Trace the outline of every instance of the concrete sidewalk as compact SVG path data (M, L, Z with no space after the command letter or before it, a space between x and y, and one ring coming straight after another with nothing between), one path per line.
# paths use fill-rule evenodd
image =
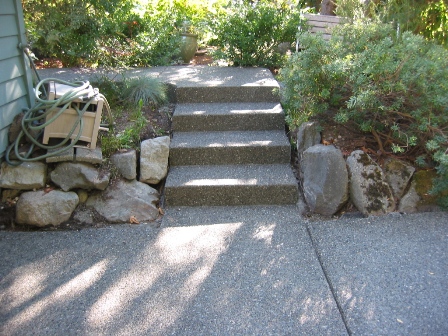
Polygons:
M122 80L123 76L127 78L138 77L153 77L158 78L163 82L172 84L178 87L217 87L250 86L279 86L268 69L256 68L244 68L205 66L160 66L162 67L142 68L134 68L121 71L98 69L71 68L53 69L45 69L37 70L41 79L50 78L55 78L67 81L84 80L88 80L92 81L102 77L107 77L118 81Z
M0 232L0 335L346 335L447 335L448 328L448 212L309 222L300 219L294 206L269 207L238 207L176 208L168 209L160 228L143 225L118 225L100 229L60 232Z

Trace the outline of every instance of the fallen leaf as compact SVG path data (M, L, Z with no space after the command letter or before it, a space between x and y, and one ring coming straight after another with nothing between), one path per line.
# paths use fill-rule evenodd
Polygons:
M48 185L45 189L44 187L44 194L46 194L52 191L53 189L54 191L54 188L49 186Z
M158 208L159 213L160 215L164 215L164 210L162 208Z
M130 223L133 224L139 224L139 222L135 216L131 216L130 219Z

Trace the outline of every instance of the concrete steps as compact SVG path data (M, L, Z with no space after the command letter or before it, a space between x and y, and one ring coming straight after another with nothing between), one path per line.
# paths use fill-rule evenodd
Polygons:
M178 132L201 131L223 131L242 130L246 131L253 130L274 130L272 129L284 130L284 114L280 103L276 102L257 102L253 103L208 103L198 104L194 103L184 104L178 104L176 107L176 112L173 117L173 128Z
M168 206L214 206L295 204L298 199L298 187L290 166L290 145L284 131L284 114L278 98L272 91L279 86L265 69L253 69L248 72L234 68L224 70L226 77L222 78L215 76L211 79L201 77L201 70L191 82L176 88L177 105L173 117L173 136L170 148L170 169L165 186L165 198Z
M205 132L182 132L176 133L172 141L170 151L170 166L185 165L256 164L269 164L282 163L287 164L290 160L290 146L285 140L285 136L284 131L272 130L274 131L257 131Z
M165 190L165 195L169 205L174 206L206 206L229 205L250 205L295 204L297 200L297 183L288 164L271 164L269 165L233 165L181 166L171 167Z

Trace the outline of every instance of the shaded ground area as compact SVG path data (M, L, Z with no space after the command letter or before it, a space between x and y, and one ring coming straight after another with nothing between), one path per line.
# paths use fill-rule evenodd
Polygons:
M143 225L118 225L72 232L0 232L0 335L92 334L99 335L303 335L445 335L448 330L448 292L448 213L432 213L309 222L298 218L296 207L185 208L170 209L164 217L160 228Z

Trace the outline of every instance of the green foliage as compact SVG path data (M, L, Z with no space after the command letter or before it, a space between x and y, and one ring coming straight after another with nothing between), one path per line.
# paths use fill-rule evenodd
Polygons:
M157 78L149 77L134 77L125 81L125 87L123 93L124 97L129 103L138 104L141 102L145 105L152 104L158 105L167 102L167 92L166 85L161 82Z
M388 23L393 22L396 28L401 31L410 31L416 34L420 34L426 38L448 47L448 4L447 0L430 0L426 1L416 0L388 0L370 1L348 0L337 0L336 14L354 21L359 20L372 20L376 22Z
M294 43L297 27L300 23L298 8L312 7L317 10L321 1L313 0L298 0L294 1L278 0L231 0L158 0L148 1L146 5L130 0L22 0L28 39L37 57L57 57L67 66L81 65L86 66L143 66L166 65L177 62L179 52L179 33L187 20L199 35L199 45L207 45L211 38L221 49L221 56L231 61L236 65L250 65L276 67L284 61L285 57L277 53L277 45L282 42ZM448 6L446 0L392 0L364 1L369 4L366 8L359 0L338 0L337 10L339 15L355 18L369 18L386 22L395 22L402 31L409 30L448 46Z
M121 81L107 76L98 76L91 81L92 86L97 87L102 94L106 97L110 105L127 106L138 106L141 102L143 106L152 105L156 106L165 103L167 100L167 88L165 84L158 79L153 77L136 77L126 78L123 73L120 75L124 78Z
M285 1L263 1L251 2L246 1L234 3L230 2L226 8L226 11L222 13L212 23L216 37L212 43L220 48L217 57L224 58L229 61L235 66L252 66L275 67L280 66L285 61L286 57L278 52L278 45L283 42L294 43L298 25L300 24L300 13L298 9L287 5Z
M65 65L92 64L97 60L97 54L100 43L106 36L117 35L116 32L122 29L116 26L125 20L132 7L132 2L125 0L114 0L110 1L100 0L93 1L81 0L59 0L49 1L23 0L24 17L27 29L29 41L38 56L49 57L55 56L61 59Z
M99 89L99 92L105 96L110 106L119 106L123 104L123 94L122 94L124 86L122 81L117 81L116 78L112 78L106 75L95 75L90 82L92 86Z
M148 122L143 113L143 107L151 105L154 107L167 101L166 86L160 80L150 77L144 77L124 78L120 81L106 76L99 76L92 81L92 86L97 87L101 93L105 96L113 108L112 112L114 120L118 120L123 125L116 125L110 128L108 133L101 135L101 145L103 154L107 157L119 150L132 148L138 150L141 140L141 135L148 126ZM162 135L163 130L158 130L151 126L157 135Z
M391 152L412 153L417 156L422 155L437 162L440 179L435 185L434 191L439 193L446 188L448 132L448 51L441 47L409 32L398 34L391 24L354 24L342 26L333 33L333 38L328 43L318 36L304 33L299 37L304 50L294 55L280 74L285 86L283 94L288 122L292 128L309 119L316 118L332 120L373 134L383 152ZM420 164L423 157L419 157Z
M128 148L138 149L141 143L140 134L148 124L148 120L144 116L142 111L143 103L142 101L139 101L138 106L135 111L131 116L130 125L116 135L113 129L109 130L109 133L101 135L101 147L104 155L107 157L121 149L130 149Z
M33 50L38 57L56 57L62 60L65 66L81 65L94 66L135 66L164 65L171 64L177 60L179 52L179 33L184 21L188 21L196 27L207 28L204 24L208 11L207 2L180 0L169 1L167 0L151 1L145 6L138 5L132 0L60 0L48 1L24 0L23 4L25 21L29 40Z

